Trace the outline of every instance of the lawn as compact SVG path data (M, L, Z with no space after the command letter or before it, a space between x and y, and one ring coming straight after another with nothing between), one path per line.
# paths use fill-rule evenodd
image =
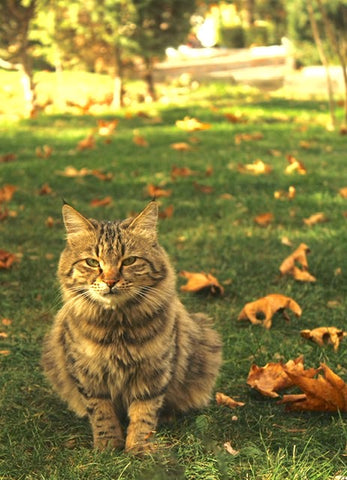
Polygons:
M251 365L285 361L304 355L306 367L318 367L322 361L347 382L347 341L342 341L336 353L330 344L322 347L301 337L300 330L324 326L344 328L346 320L347 241L346 226L347 200L338 192L347 185L346 160L346 137L325 129L328 118L325 101L292 101L229 85L215 84L192 89L172 89L164 102L153 104L133 104L118 113L101 107L84 116L72 108L65 113L52 109L32 119L21 119L15 111L1 117L0 189L9 184L17 187L11 199L0 207L0 248L17 256L9 269L0 269L0 412L0 480L154 479L313 480L347 478L347 432L345 412L289 412L275 400L262 395L245 384ZM147 189L150 184L171 192L171 196L159 198L162 212L172 204L173 216L159 220L160 241L168 251L176 271L209 272L224 285L225 295L180 292L181 299L190 311L205 311L213 318L224 343L224 363L215 389L246 404L232 411L211 401L210 407L157 428L158 452L141 460L117 451L96 452L91 449L91 433L87 421L76 418L57 398L43 376L40 366L41 343L61 303L55 269L65 240L61 216L62 198L88 216L99 218L123 218L142 209L150 199ZM300 319L291 314L288 323L276 313L271 330L236 319L245 303L273 292L293 297L304 310ZM309 271L318 279L313 283L299 282L278 272L281 263L301 242L310 246ZM175 122L190 116L210 127L190 133L179 128ZM260 159L272 168L269 173L256 175L239 168ZM303 162L308 173L285 174L288 154ZM99 135L97 120L120 120L110 136ZM327 221L309 226L302 220L323 211ZM14 88L5 90L7 102L20 111ZM260 214L270 212L274 219L263 227L253 220ZM172 176L172 166L192 169L192 176ZM93 133L94 148L77 149L78 143ZM274 192L288 192L289 186L295 186L295 198L275 198ZM222 445L229 440L237 455L230 455ZM68 177L64 174L70 165L80 174ZM92 206L91 201L109 198L104 206ZM170 145L185 142L187 150L176 150ZM178 275L178 289L186 280ZM39 156L46 144L47 158ZM81 175L81 168L92 173ZM80 94L88 89L83 83ZM225 114L234 114L233 122Z

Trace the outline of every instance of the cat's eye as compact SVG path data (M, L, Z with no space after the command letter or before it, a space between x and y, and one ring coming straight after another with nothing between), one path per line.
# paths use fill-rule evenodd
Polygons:
M93 258L87 258L85 261L87 265L94 268L99 267L99 263L98 260L97 260Z
M127 266L131 265L136 262L136 257L134 256L130 256L126 258L125 258L122 263L123 266Z

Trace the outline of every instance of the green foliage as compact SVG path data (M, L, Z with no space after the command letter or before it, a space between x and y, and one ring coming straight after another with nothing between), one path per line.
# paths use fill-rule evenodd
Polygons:
M290 359L304 353L306 367L317 367L323 360L346 381L347 349L344 339L337 353L329 346L321 348L300 337L299 330L327 324L345 328L347 259L346 254L346 201L337 192L345 185L345 138L324 128L329 119L321 102L263 98L258 92L225 84L212 84L177 96L177 89L166 90L166 99L173 95L171 104L133 105L131 118L109 109L99 112L99 116L63 114L45 115L29 120L14 120L6 100L1 106L10 116L1 118L2 136L0 154L15 153L18 159L0 165L0 187L10 183L18 187L7 207L18 214L0 221L0 248L17 254L18 260L9 271L0 270L0 330L9 336L0 336L0 350L10 350L10 355L0 354L0 480L196 480L200 479L223 480L327 480L347 475L346 452L347 433L344 414L318 413L288 413L272 399L265 399L247 387L246 378L251 365ZM162 209L171 204L175 207L173 217L159 222L160 239L177 271L186 270L212 272L225 285L225 297L216 297L181 293L181 298L190 311L206 311L213 319L224 341L224 363L216 388L247 404L233 412L212 402L209 408L188 415L158 428L157 436L160 448L157 453L140 460L116 451L96 452L91 449L91 434L87 421L75 417L58 399L44 379L40 365L41 343L61 302L55 272L64 241L64 234L60 211L62 197L92 218L122 218L142 208L149 199L145 188L150 182L173 190L171 197L161 199ZM245 302L275 291L293 297L303 309L303 317L287 322L276 315L271 331L236 320ZM291 249L280 242L285 235L296 245L304 241L311 247L310 270L317 278L316 284L299 284L292 279L279 277L278 266ZM177 128L174 122L188 115L212 124L209 130L196 133L192 151L182 152L169 148L173 142L191 142L191 135ZM96 148L77 152L76 143L95 130L99 118L120 120L110 144L95 134ZM105 77L70 73L65 94L74 99L80 92L93 95ZM106 182L93 176L67 178L58 174L70 165L112 173L113 178ZM239 173L238 164L252 163L258 157L273 167L271 174L255 176ZM287 154L295 155L308 169L307 175L284 175ZM310 227L303 224L303 218L322 210L330 221ZM170 178L172 165L189 167L197 173L195 177ZM286 189L294 184L298 193L293 200L275 200L274 190ZM253 217L270 210L276 219L264 229L254 224ZM235 134L263 133L261 140L235 143ZM91 206L90 200L112 196L113 204L98 209ZM36 148L46 144L53 148L53 154L45 160L36 156ZM149 141L149 147L139 147L132 142L134 128ZM224 115L236 110L246 121L233 124ZM213 192L207 196L194 187L194 181L213 187ZM222 446L228 440L240 454L232 457ZM53 189L50 195L37 194L45 182ZM4 317L11 319L13 324L6 326L1 322ZM204 176L209 165L213 167L212 176ZM49 74L45 74L45 88L50 87ZM46 218L53 218L53 226L47 227ZM273 156L272 150L280 151L280 156ZM178 288L184 280L178 276ZM160 115L162 122L153 122Z
M245 48L245 32L244 28L240 25L234 25L236 26L221 27L220 31L221 41L222 46L229 48Z

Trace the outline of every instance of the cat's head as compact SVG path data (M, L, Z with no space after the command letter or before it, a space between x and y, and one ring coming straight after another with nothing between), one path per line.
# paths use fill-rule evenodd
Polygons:
M58 271L64 294L68 298L79 298L111 308L129 303L140 302L145 299L155 298L156 292L160 290L160 284L168 277L170 268L166 254L157 241L157 231L158 208L157 203L153 201L141 212L137 216L121 221L97 221L93 219L88 219L66 203L63 207L63 217L67 235L67 245L61 256Z

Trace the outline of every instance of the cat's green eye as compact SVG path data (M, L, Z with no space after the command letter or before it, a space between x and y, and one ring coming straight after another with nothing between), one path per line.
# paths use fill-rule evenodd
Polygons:
M97 260L93 258L88 258L84 261L88 264L87 265L94 268L99 267L99 263L98 260Z
M136 257L134 256L132 256L125 258L122 263L124 265L122 266L127 266L131 265L136 261Z

